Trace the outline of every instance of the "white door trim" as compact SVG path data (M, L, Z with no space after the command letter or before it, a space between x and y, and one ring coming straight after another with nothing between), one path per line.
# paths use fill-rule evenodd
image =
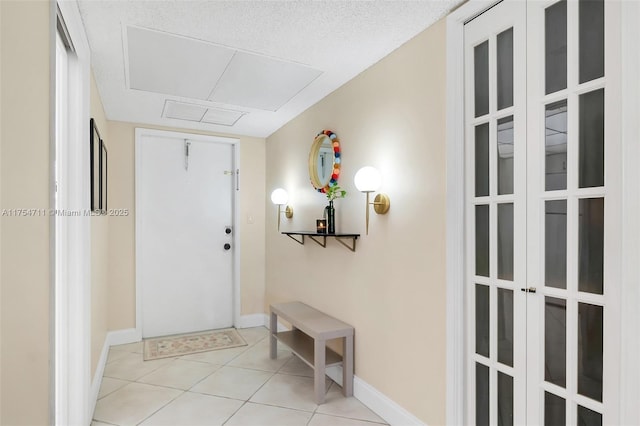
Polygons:
M88 206L89 190L88 144L90 105L90 51L81 17L75 1L52 1L51 33L53 54L55 59L56 23L57 5L64 20L75 53L68 55L68 96L62 119L66 121L68 132L68 145L61 152L64 158L56 159L56 130L52 128L51 149L51 207L78 212L80 216L63 219L49 212L51 223L52 299L51 321L53 325L52 340L53 374L51 400L52 424L89 424L93 410L88 398L91 381L90 362L91 313L90 246L90 218L83 213ZM57 173L62 182L58 189L65 194L61 199L64 204L56 203L56 164L64 164L68 166ZM52 64L52 106L55 104L55 64ZM56 109L52 108L52 123L55 123ZM64 276L59 276L58 271L64 272ZM66 225L60 226L62 221L66 221Z
M465 361L466 347L464 339L464 323L466 304L464 293L464 267L465 263L464 246L465 229L464 214L464 184L465 180L464 165L464 24L468 21L496 3L496 1L478 0L470 0L447 17L447 180L447 199L446 203L447 221L446 229L447 241L446 255L447 289L446 315L447 319L447 402L446 411L447 425L461 425L469 423L465 420L464 392L465 388Z
M640 321L640 290L637 285L640 274L640 170L640 147L637 142L640 138L640 104L638 100L640 89L637 77L640 73L640 54L636 41L640 36L640 3L621 1L622 61L622 130L622 218L623 238L620 248L622 265L620 295L622 302L620 340L624 343L620 363L620 424L640 424L640 390L637 385L640 380L640 366L637 362L637 357L640 352L640 335L636 332ZM486 10L498 1L470 0L447 17L447 267L447 424L456 425L466 424L464 416L465 362L464 321L465 303L463 287L464 275L461 266L465 264L464 247L464 101L464 23Z
M640 53L637 42L640 32L638 24L640 20L640 3L631 1L623 1L621 5L621 30L622 34L621 53L622 66L621 93L630 95L622 97L622 124L621 128L622 150L622 221L623 235L620 248L622 255L621 288L621 322L620 339L624 344L624 350L620 351L620 369L622 373L620 379L620 424L640 424L640 390L637 385L640 380L640 366L637 361L640 350L640 335L637 330L640 323L640 287L638 283L640 275L640 166L640 146L638 142L640 138L640 100L640 85L637 78L640 73Z
M236 174L239 170L239 139L233 138L189 133L143 128L135 128L135 192L140 191L139 183L140 179L139 173L141 168L140 145L143 137L148 136L188 139L195 141L224 143L233 145L234 167ZM241 231L240 226L238 203L239 178L235 173L236 183L236 193L233 197L232 203L234 227L232 246L234 247L233 268L233 316L234 326L240 323L240 290L239 286L240 280L240 240L239 236ZM140 273L136 260L136 336L137 340L142 340L142 301L143 297ZM140 218L135 214L136 259L139 258L137 253L142 249L139 236ZM138 201L136 196L136 213Z

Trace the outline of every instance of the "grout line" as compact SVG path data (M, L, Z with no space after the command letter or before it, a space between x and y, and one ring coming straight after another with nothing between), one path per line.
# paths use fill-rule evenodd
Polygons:
M168 366L174 362L176 360L173 360L173 361L165 363L142 375L142 376L137 377L132 381L135 381L137 383L142 383L144 382L139 382L137 381L155 372L164 367Z
M352 417L348 417L339 415L329 414L317 412L313 414L317 414L323 416L338 418L352 420L365 423L370 423L368 424L374 425L389 426L389 424L387 423L374 422L374 421L358 418Z
M229 365L225 365L224 367L253 371L268 373L273 374L278 373L278 371L276 370L262 370L260 369L243 366Z
M286 406L278 405L270 403L257 402L253 401L247 401L247 403L269 407L277 408L294 411L302 413L309 414L313 415L314 411L301 409L302 408L294 408Z
M308 426L311 421L316 414L322 414L317 411L320 406L319 404L316 404L316 407L313 412L311 417L307 423L307 426ZM334 383L332 379L331 382L331 383L325 392L325 404L326 402L326 397L331 389L331 388L335 382ZM314 377L314 381L315 383L315 379Z
M219 367L217 368L209 374L205 375L204 377L197 381L193 384L191 386L187 391L189 391L202 382L210 377L224 367L224 365L216 365ZM211 365L215 365L213 364L208 364Z
M247 402L247 401L243 399L226 396L215 394L209 394L204 392L188 390L187 393L195 394L196 395L212 397L225 399L240 402Z
M388 423L375 422L375 421L360 418L354 417L349 417L344 415L332 414L318 412L314 412L314 416L316 414L326 416L340 418L358 421L359 422L365 422L369 423L373 425L388 425Z
M247 400L247 402L249 402L253 396L263 388L277 373L278 372L272 372L271 376L261 385L257 388L255 392L252 393Z
M259 390L267 381L271 379L275 373L271 371L258 370L249 368L240 367L229 365L231 362L261 341L265 338L258 341L252 345L246 350L241 352L233 358L229 359L226 363L221 365L219 364L219 368L214 371L191 386L192 387L187 390L192 392L201 394L201 392L192 391L193 388L211 376L215 374L220 371L223 367L243 369L243 370L256 371L267 373L271 373L271 376L257 389ZM212 396L217 396L232 399L239 400L237 399L223 396L219 395L214 395L203 393L202 394ZM244 400L246 403L255 393L251 394L248 399Z
M222 424L223 426L240 411L247 403L247 401L244 401L239 408L230 415Z
M316 415L316 411L314 411L311 415L306 425L307 426L309 425L315 416ZM317 408L316 409L317 411Z
M197 360L187 359L182 358L182 356L177 358L179 360L187 362L191 362L203 364L214 365L220 366L224 366L226 364L214 363L206 361ZM188 355L183 355L186 356L190 356Z
M135 379L135 381L137 381L153 373L162 368L167 367L174 363L176 361L175 359L164 363L153 370L150 371ZM146 361L143 360L143 365Z
M381 419L384 422L378 422L370 420L360 418L356 417L351 417L344 415L325 413L316 411L322 406L319 405L313 415L317 414L336 417L354 420L371 423L377 425L388 425L382 418L375 413L369 408L363 404L353 396L349 398L353 398L366 409ZM339 393L341 398L348 399L342 393L342 387L335 382L336 381L331 380L332 383L327 391L326 396L330 393L335 386L336 391Z
M103 374L103 379L106 378L113 380L115 380L126 381L127 383L115 389L110 392L99 397L96 399L98 400L102 399L111 394L121 389L129 384L134 383L136 382L132 381L131 381L123 379L118 379L110 377L105 377ZM101 390L98 390L98 395L100 391Z
M93 417L91 421L92 423L94 422L98 422L103 423L108 425L119 426L116 424L105 421L99 420L94 418Z
M270 372L272 373L270 377L246 400L250 401L252 397L264 387L278 372L286 363L285 361L275 372ZM264 340L264 338L257 342L256 344ZM276 360L277 358L277 350L276 352ZM266 338L270 336L265 336L265 338Z
M187 392L181 390L181 392L173 398L153 412L148 416L139 421L136 425L138 425L143 422L174 401L181 396ZM131 384L138 384L156 387L164 389L174 390L178 390L180 389L171 388L144 383L134 382L130 382L127 386ZM93 418L93 420L98 421L105 423L112 424L101 420ZM121 390L121 388L117 390Z
M155 411L148 416L137 423L135 424L138 425L142 423L172 403L177 399L186 393L186 391L181 391L183 392L179 394L174 398L169 401L165 404L160 407ZM154 385L149 385L152 386L156 386Z
M268 382L277 374L277 370L276 372L272 372L271 376L248 397L244 402L239 409L223 423L223 425L227 423L240 409L250 402L251 398ZM225 365L231 368L243 368L241 367L234 367L229 364L238 357L234 357L234 358L228 361ZM261 339L255 342L251 347L247 349L248 350L254 347L268 336L266 336ZM242 354L246 352L247 351L243 351ZM261 371L263 370L258 370Z

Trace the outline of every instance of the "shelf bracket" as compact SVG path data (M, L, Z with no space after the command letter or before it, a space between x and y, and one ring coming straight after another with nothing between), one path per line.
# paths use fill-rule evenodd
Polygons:
M301 235L301 240L299 240L290 234L286 234L288 237L292 239L298 243L302 245L304 245L304 235Z
M352 237L335 237L336 241L337 241L341 244L346 247L353 252L357 251L356 250L356 238ZM352 241L352 245L347 244L342 240L350 240Z
M324 248L326 248L326 242L327 238L326 236L322 237L322 242L321 242L315 238L311 235L309 235L310 240L311 239L318 244Z
M299 244L304 245L305 243L305 236L308 237L323 248L327 248L327 241L328 237L334 237L339 243L353 252L356 252L356 246L357 240L360 236L360 234L324 234L302 231L304 232L281 232Z

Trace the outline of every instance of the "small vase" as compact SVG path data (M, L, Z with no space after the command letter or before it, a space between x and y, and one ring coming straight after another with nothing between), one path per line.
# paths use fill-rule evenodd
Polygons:
M330 234L335 234L335 210L333 205L333 201L329 201L329 206L325 207L325 215L327 219L327 233Z

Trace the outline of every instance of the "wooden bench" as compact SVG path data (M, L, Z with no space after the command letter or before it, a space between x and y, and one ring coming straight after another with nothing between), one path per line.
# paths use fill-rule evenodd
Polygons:
M323 313L301 302L278 303L270 306L270 358L275 359L277 355L277 340L287 346L304 362L314 370L314 384L316 403L323 404L325 396L325 369L330 366L342 364L343 368L343 394L348 397L353 395L353 346L354 328L347 324ZM326 346L326 341L337 338L343 338L343 357ZM292 325L292 331L277 332L277 317L281 317Z

